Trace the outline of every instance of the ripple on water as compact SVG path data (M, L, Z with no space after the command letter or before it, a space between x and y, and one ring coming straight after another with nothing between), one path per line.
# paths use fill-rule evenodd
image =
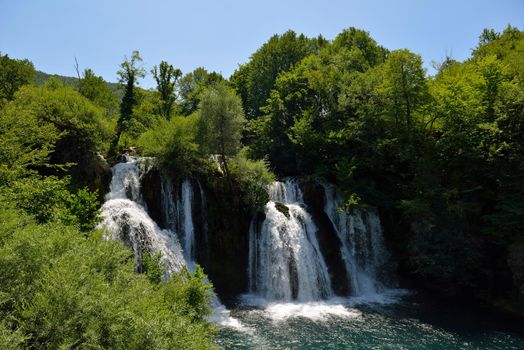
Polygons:
M321 302L301 303L272 303L250 295L243 296L241 305L232 310L232 315L252 332L236 331L230 328L221 329L216 344L224 349L383 349L524 349L524 338L510 334L479 329L466 332L459 327L432 322L429 318L419 318L421 311L411 303L399 302L398 296L404 293L397 291L386 295L363 298L340 298Z

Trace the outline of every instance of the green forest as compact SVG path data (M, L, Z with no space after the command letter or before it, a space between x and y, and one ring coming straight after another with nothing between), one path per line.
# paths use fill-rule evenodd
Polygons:
M268 200L267 186L276 179L289 176L328 180L344 192L345 208L372 207L379 210L387 240L397 258L399 275L412 287L428 290L438 295L466 299L514 314L524 315L524 271L517 269L524 253L524 31L508 25L501 33L485 28L469 58L461 63L450 57L434 64L434 74L429 76L415 48L389 51L363 30L349 27L330 41L322 37L310 38L292 31L273 36L228 78L200 67L187 74L164 60L146 72L139 51L133 51L115 70L119 88L106 82L91 69L77 70L78 78L52 77L37 71L29 60L9 58L9 53L0 53L0 349L39 348L66 349L213 349L217 326L208 321L212 288L201 268L192 273L184 270L164 282L158 256L147 256L139 272L134 269L132 252L120 242L103 239L104 231L97 228L99 210L108 189L107 170L125 153L154 157L157 166L179 179L192 175L220 178L223 185L241 196L251 216L260 211ZM153 89L142 89L139 82L147 74L153 76L157 86Z

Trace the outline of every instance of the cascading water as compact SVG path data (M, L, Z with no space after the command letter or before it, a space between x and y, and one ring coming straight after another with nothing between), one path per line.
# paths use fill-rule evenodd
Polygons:
M125 156L125 162L119 163L114 166L112 170L112 179L110 185L110 191L106 196L106 201L114 199L128 199L137 203L145 207L145 203L143 201L140 189L141 185L140 182L143 175L149 170L151 162L151 158L142 158L127 156Z
M140 190L140 183L143 176L148 171L151 159L126 156L125 162L116 164L112 170L112 179L109 192L101 211L102 221L98 228L105 228L110 236L108 238L121 240L133 249L136 267L140 268L142 259L145 253L155 254L160 253L162 262L166 270L164 279L168 278L175 272L186 266L193 272L196 263L195 256L196 246L193 221L193 206L194 192L190 180L183 180L180 193L174 193L171 181L163 176L161 178L161 200L163 216L167 229L161 229L151 218L148 214ZM211 300L214 313L210 320L223 325L239 329L243 329L242 325L235 319L230 316L230 312L220 302L215 295ZM199 183L200 196L202 201L201 205L204 206L204 193ZM179 236L183 242L183 250L179 242Z
M195 230L193 222L193 206L194 194L193 187L190 181L186 179L182 183L180 191L175 192L170 180L163 175L161 178L161 201L163 209L163 214L164 220L167 226L171 231L176 232L182 243L184 259L191 270L195 267ZM203 191L200 195L203 196Z
M183 243L183 255L186 265L190 271L194 271L196 263L196 248L195 230L193 212L195 194L191 181L187 179L183 181L179 191L174 191L172 183L167 177L161 175L161 199L164 221L171 231L176 232L178 236ZM214 315L209 320L222 325L238 329L244 329L239 321L230 316L230 312L220 301L217 296L214 295L211 300ZM205 245L207 227L205 215L205 199L203 190L199 182L197 182L201 201L202 218L198 218L204 222L202 226L204 231L203 240Z
M325 203L324 210L331 221L341 242L340 246L342 258L345 264L347 274L352 295L357 296L376 294L384 290L384 287L379 278L379 273L383 268L388 258L388 254L385 248L379 216L375 212L368 210L365 211L356 209L349 212L339 210L343 203L343 201L341 197L332 186L322 183L325 194Z
M140 191L140 179L148 169L149 158L126 157L126 162L115 165L112 170L113 174L109 192L106 197L106 201L101 208L102 223L98 224L100 228L106 228L110 238L121 240L133 249L136 267L140 268L142 259L145 253L154 254L160 253L162 262L167 270L164 278L168 278L171 274L185 265L180 245L173 231L167 229L163 230L151 219L146 210Z
M276 182L271 185L269 191L270 200L265 207L265 213L266 217L259 230L256 223L252 222L250 229L249 275L250 281L250 292L260 296L270 301L313 301L332 296L332 292L330 278L326 264L320 250L316 236L317 229L310 215L305 209L301 191L296 181L287 178L284 182Z
M183 208L183 226L184 248L184 255L187 262L193 262L195 259L195 241L193 220L192 216L193 190L190 182L187 179L182 182L182 195L181 202L178 206Z

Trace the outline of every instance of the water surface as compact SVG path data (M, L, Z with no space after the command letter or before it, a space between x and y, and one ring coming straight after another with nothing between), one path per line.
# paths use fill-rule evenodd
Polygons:
M231 311L231 315L240 321L242 328L222 328L219 333L217 344L224 349L524 349L524 329L514 322L488 314L460 308L455 305L432 303L410 295L400 296L398 291L391 291L386 294L362 298L333 299L323 302L297 303L268 303L263 300L248 296Z

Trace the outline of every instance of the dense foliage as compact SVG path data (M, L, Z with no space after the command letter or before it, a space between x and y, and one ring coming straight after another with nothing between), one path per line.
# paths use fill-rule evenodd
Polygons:
M265 106L267 97L268 98L278 76L283 71L288 70L296 64L302 59L310 54L319 51L317 50L328 42L321 37L314 39L310 39L302 34L297 36L296 32L288 31L282 35L274 35L258 50L253 54L250 61L239 68L234 74L231 79L233 83L237 86L239 94L242 98L246 116L251 119L260 116L260 108Z
M404 271L436 288L453 292L469 290L497 293L492 286L499 269L507 269L504 251L513 244L521 244L524 219L523 154L524 32L510 26L501 33L485 30L470 59L461 63L449 58L437 66L437 74L427 77L421 57L407 50L388 51L380 46L365 32L352 28L343 32L334 40L292 66L282 67L264 105L249 123L247 141L254 157L268 156L272 167L280 174L322 176L336 183L346 192L349 204L370 204L379 207L389 221L391 239L399 245ZM254 82L239 78L245 68L241 66L233 81L246 106L267 94L250 90ZM256 53L246 66L257 64ZM257 82L263 87L266 82L262 79Z
M139 275L134 272L130 251L118 242L103 240L100 234L94 233L87 238L74 228L54 223L39 225L25 215L2 205L0 212L2 227L0 235L0 310L1 320L0 345L3 349L30 348L73 348L138 349L152 348L159 349L188 348L195 349L212 348L209 338L212 333L212 327L201 319L210 313L206 302L210 292L202 282L202 275L198 273L194 275L185 272L164 283L151 282L146 275Z
M90 71L86 71L77 90L51 78L42 86L34 86L25 81L7 100L0 113L0 349L36 348L165 349L183 348L200 349L213 348L212 339L215 327L204 319L211 314L210 304L211 288L200 268L193 274L185 270L175 275L167 282L160 282L161 268L158 257L147 258L141 275L134 271L132 252L121 243L102 239L103 232L96 231L99 203L97 194L79 186L78 175L94 164L85 159L96 159L95 152L107 152L113 132L114 97L107 95L107 86ZM27 67L27 61L12 60L8 65Z

